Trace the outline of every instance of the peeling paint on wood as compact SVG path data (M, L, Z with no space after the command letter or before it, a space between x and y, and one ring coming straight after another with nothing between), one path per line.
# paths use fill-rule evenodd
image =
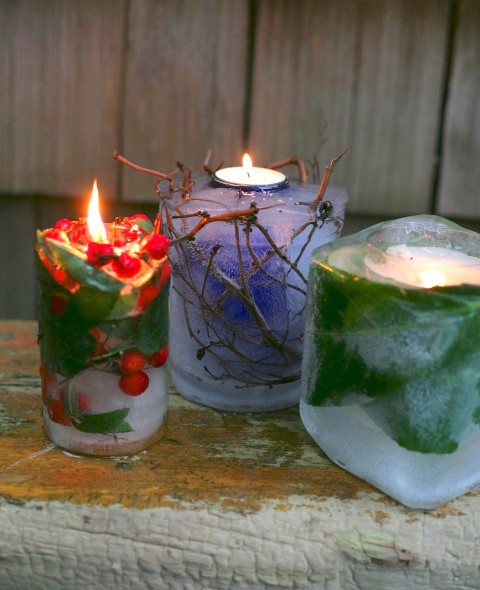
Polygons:
M13 339L0 341L0 581L1 590L88 589L240 589L313 588L320 590L379 590L387 588L406 590L457 590L480 587L480 543L477 533L480 516L480 492L474 491L431 512L407 509L330 463L304 430L296 409L253 415L227 414L192 404L172 392L168 435L159 443L137 455L112 459L77 458L64 453L46 438L41 426L36 325L32 322L0 322L0 333L10 332Z

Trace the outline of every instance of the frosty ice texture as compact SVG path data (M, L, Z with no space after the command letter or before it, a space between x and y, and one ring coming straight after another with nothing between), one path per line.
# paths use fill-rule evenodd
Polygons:
M416 241L421 235L438 236L452 249L464 247L469 255L480 256L480 235L468 231L468 247L463 237L457 240L455 234L466 230L435 216L416 216L377 226L313 251L309 282L302 384L301 417L308 431L333 461L412 508L431 508L468 490L480 482L480 288L474 284L420 289L376 277L370 281L365 264L367 235L382 228L407 228L404 239Z
M254 201L259 209L256 219L258 225L244 221L214 222L201 229L192 242L185 242L171 250L172 277L171 306L171 372L173 384L187 398L224 410L255 411L278 409L298 403L307 273L309 256L313 248L338 237L343 221L346 194L343 190L330 188L324 198L333 204L333 215L325 224L311 225L308 205L315 197L319 187L294 185L277 192L244 193L240 196L238 190L214 188L207 184L194 192L190 200L172 202L170 211L177 236L186 234L199 222L199 216L184 217L204 210L211 216L228 212L248 209ZM295 237L294 232L304 224L308 225Z

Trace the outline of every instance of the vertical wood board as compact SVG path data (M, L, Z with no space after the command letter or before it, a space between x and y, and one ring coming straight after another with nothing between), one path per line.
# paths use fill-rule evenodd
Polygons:
M309 161L315 153L322 167L347 144L350 152L336 168L332 183L344 186L350 194L349 211L378 214L405 214L428 210L431 195L442 91L449 12L449 0L398 1L394 0L361 0L357 2L312 1L304 0L295 3L273 1L260 3L260 9L255 66L251 138L252 149L265 161L294 152ZM322 131L324 120L328 126Z
M263 0L259 5L255 44L253 89L249 147L256 162L260 165L292 155L296 155L310 161L319 153L333 157L334 153L347 145L350 136L351 116L354 98L357 2L350 0L339 2L332 0L301 0L297 2L286 0ZM320 150L324 140L328 140L325 149Z
M10 2L0 2L0 78L2 85L0 107L0 191L21 193L81 194L90 189L94 177L98 176L102 193L112 198L117 190L118 171L111 158L118 141L122 87L121 83L125 34L125 0L113 0L70 2L63 0L21 0Z
M17 318L32 319L36 317L36 273L34 249L36 225L34 199L28 198L15 197L1 200L0 233L0 271L1 275L0 288L0 318Z
M208 148L213 150L212 164L225 160L229 162L236 161L240 156L242 144L246 83L248 20L248 1L227 2L222 0L179 0L137 0L130 3L129 26L129 45L127 62L123 152L127 158L143 166L166 172L173 171L177 159L199 171ZM157 200L152 185L153 178L123 168L123 196L125 200Z
M448 97L444 136L443 153L437 211L442 215L480 217L480 3L476 0L464 0L460 2L454 49L452 71Z

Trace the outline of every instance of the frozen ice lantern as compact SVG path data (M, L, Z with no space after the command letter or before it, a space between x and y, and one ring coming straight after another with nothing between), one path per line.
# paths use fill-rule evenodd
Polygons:
M467 491L480 482L480 236L446 220L433 216L415 216L388 222L317 248L312 255L309 277L302 382L301 416L307 430L332 460L347 470L364 479L409 507L432 508Z

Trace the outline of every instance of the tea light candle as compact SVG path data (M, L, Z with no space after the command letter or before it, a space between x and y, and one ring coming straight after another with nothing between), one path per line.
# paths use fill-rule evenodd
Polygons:
M212 179L214 186L228 188L239 188L252 191L260 191L265 190L272 191L279 190L288 186L288 179L286 175L278 171L272 169L259 167L253 167L251 159L249 155L245 154L243 158L243 167L232 167L220 169L215 172Z
M117 219L112 223L103 224L99 210L98 188L95 181L90 202L88 219L58 221L53 228L38 232L36 249L39 260L39 272L41 287L39 317L39 339L41 359L42 397L45 429L50 438L61 447L80 454L115 455L136 452L156 441L162 434L166 417L168 396L166 373L168 322L168 289L170 269L167 259L169 239L158 233L149 219L143 214Z
M388 247L383 261L379 264L366 256L365 262L366 267L381 277L416 287L429 288L437 286L449 286L463 284L480 284L480 259L466 254L460 251L456 251L443 247L409 246L402 244Z
M365 266L376 275L383 278L415 287L421 287L427 289L434 287L442 287L465 284L480 285L480 258L455 250L438 246L407 246L405 243L387 247L381 262L376 261L368 256L365 257Z

